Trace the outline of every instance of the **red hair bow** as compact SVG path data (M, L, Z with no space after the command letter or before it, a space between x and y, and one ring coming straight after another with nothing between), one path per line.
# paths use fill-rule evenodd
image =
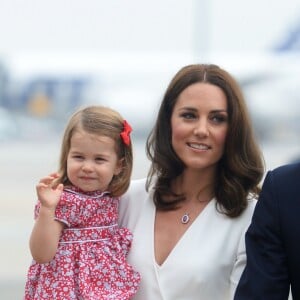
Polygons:
M130 133L132 132L132 128L131 127L127 122L125 119L123 122L123 130L120 134L121 137L125 145L129 146L130 144Z

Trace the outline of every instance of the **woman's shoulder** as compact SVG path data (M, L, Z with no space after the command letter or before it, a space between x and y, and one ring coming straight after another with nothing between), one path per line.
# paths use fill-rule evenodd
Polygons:
M147 198L148 193L146 189L146 178L141 178L143 179L135 179L131 181L128 189L125 194L121 197L120 205L122 206L126 206L137 205L145 199Z
M132 179L130 183L130 187L128 188L135 188L143 186L145 187L146 182L146 178L142 178L138 179Z
M140 194L147 193L146 188L146 178L143 178L139 179L135 179L131 180L129 187L127 191L124 196L129 195L136 194Z
M250 211L250 212L252 211L253 212L257 203L258 197L258 195L253 195L255 196L251 196L248 200L248 204L246 208L246 210Z
M242 219L248 220L251 219L258 199L258 195L257 195L252 194L248 196L247 205L240 217Z
M144 178L142 179L138 179L132 180L129 187L127 191L121 198L119 204L119 224L122 226L128 227L132 229L134 225L139 217L142 209L146 201L149 199L147 190L146 189L146 179Z

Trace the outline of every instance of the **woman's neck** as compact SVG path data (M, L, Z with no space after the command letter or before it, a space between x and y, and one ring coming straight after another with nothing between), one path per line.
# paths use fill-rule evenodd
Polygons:
M185 194L187 201L208 201L214 196L215 176L215 171L210 170L206 172L202 172L190 170L185 170L182 174L175 179L173 183L174 191L180 194Z

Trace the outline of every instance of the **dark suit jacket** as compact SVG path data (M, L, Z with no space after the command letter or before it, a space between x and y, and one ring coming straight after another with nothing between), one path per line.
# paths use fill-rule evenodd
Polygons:
M246 235L246 242L247 264L241 278L235 294L235 300L278 300L284 300L288 299L290 285L291 285L293 300L300 300L300 163L280 167L268 173L265 179L262 190L257 203L252 220Z

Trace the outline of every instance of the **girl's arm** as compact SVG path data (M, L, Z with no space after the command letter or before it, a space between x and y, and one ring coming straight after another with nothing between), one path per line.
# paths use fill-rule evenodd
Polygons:
M56 253L60 236L62 231L64 227L63 223L55 220L55 210L58 203L60 199L63 188L62 184L56 185L58 186L53 186L53 183L57 177L56 173L48 176L40 180L40 181L36 187L38 198L41 204L38 216L34 225L30 238L30 250L33 258L36 262L40 263L44 263L48 262L52 260Z

